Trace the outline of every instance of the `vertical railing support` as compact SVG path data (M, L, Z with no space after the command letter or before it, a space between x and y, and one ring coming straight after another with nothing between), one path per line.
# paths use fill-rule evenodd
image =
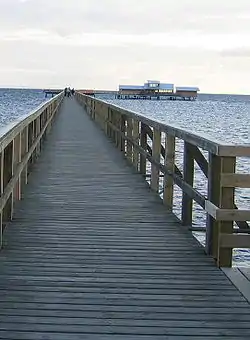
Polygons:
M184 148L183 169L183 177L184 181L192 187L193 187L194 177L194 160L192 152L188 142L184 142ZM192 224L193 203L193 199L187 194L183 191L182 198L182 224L186 226L191 226Z
M220 235L227 234L233 234L233 221L221 221L219 231L219 245L217 263L219 267L232 267L232 248L220 248ZM235 187L221 187L221 201L220 208L225 209L234 209L234 203ZM236 157L221 157L221 165L222 173L235 173L236 163Z
M175 167L175 137L171 135L166 135L165 144L165 157L164 164L169 172L174 175ZM173 204L174 186L174 182L173 177L168 174L165 174L164 179L164 185L163 202L167 207L168 209L172 211L173 209Z
M13 152L14 144L12 140L5 148L4 151L4 155L3 176L3 189L4 191L13 175ZM12 219L13 205L13 190L10 196L7 201L3 210L3 222L4 224L8 222Z
M133 140L136 145L139 145L139 136L140 138L139 131L139 121L138 121L135 119L134 118L132 123L133 125ZM133 147L133 164L136 170L137 171L138 171L139 159L139 153L137 148L135 147Z
M27 153L29 149L28 139L28 135L29 131L28 130L28 126L26 126L24 130L22 132L22 160ZM22 187L27 184L28 180L28 162L24 167L23 172L22 170L21 181L21 187Z
M125 154L126 149L125 146L125 138L123 136L125 135L126 131L126 119L124 115L122 113L121 116L120 124L121 136L121 142L120 149L122 152L124 156Z
M207 196L209 201L215 205L219 207L221 200L221 157L218 156L211 153L209 153L208 174L208 192ZM218 259L218 244L219 240L218 239L220 224L220 222L215 220L210 214L207 214L206 225L206 250L207 254L212 255L214 259Z
M147 150L147 137L146 126L145 124L141 122L140 137L140 144L141 148L143 148L146 152ZM142 175L146 175L146 157L142 154L140 154L140 163L139 170Z
M3 180L4 168L4 150L3 150L0 155L0 174L0 190L1 196L3 195L4 191L4 184ZM0 213L0 250L3 246L3 210L1 210Z
M127 137L131 139L133 138L133 125L132 118L128 117L127 120ZM128 139L127 142L127 159L131 164L133 161L133 148L132 144Z
M155 128L153 130L152 152L152 156L156 162L160 163L161 149L161 131ZM150 183L152 190L158 192L159 186L159 170L158 166L152 163L151 166L151 183Z

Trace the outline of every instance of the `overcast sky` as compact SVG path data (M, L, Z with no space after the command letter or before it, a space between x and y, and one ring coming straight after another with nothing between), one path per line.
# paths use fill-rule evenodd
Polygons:
M68 85L78 88L97 88L116 89L119 83L128 84L139 84L148 79L155 79L184 86L200 86L201 92L228 93L250 93L250 0L229 1L225 0L95 0L0 0L0 86L24 87L60 87Z

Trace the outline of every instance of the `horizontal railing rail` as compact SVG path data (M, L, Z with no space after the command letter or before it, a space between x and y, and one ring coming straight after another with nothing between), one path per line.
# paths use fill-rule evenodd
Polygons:
M50 130L53 119L58 111L60 105L64 95L61 93L49 101L43 104L29 114L26 115L8 125L0 130L0 188L1 192L0 201L0 246L3 247L3 233L6 226L13 216L14 206L17 201L21 199L22 189L24 185L28 183L28 176L31 170L32 165L41 152L42 141Z
M106 134L124 154L127 159L136 170L149 180L151 189L162 195L163 202L172 212L174 195L174 184L182 189L181 220L183 225L191 227L193 220L193 204L194 200L207 214L206 225L206 252L216 260L218 266L230 267L232 263L232 248L250 248L250 229L247 221L250 221L250 210L238 209L235 203L235 188L250 188L250 174L236 174L236 157L250 157L250 145L232 145L212 140L172 125L168 125L95 98L76 92L76 98L93 120L97 122ZM207 179L206 195L194 188L195 166L197 166ZM176 139L183 141L183 167L182 172L176 165ZM147 173L147 161L151 168L150 174ZM160 187L160 181L163 176L163 188ZM202 150L207 151L208 157L204 156ZM238 227L234 228L234 221Z

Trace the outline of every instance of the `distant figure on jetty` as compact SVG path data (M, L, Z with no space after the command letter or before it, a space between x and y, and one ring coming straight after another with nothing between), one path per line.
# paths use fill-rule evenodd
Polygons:
M73 97L75 93L75 89L73 87L71 90L71 94Z
M72 92L70 88L71 87L66 87L64 90L64 96L66 97L70 97Z

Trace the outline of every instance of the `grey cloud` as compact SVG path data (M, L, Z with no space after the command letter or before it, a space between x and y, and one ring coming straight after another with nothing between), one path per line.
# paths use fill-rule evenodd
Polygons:
M203 91L220 91L222 82L225 86L225 91L230 91L238 82L230 82L230 78L243 79L245 89L249 89L246 69L250 68L249 58L242 58L250 52L246 50L236 50L224 51L221 55L209 48L214 45L221 47L225 34L235 34L239 44L250 34L250 26L247 19L250 12L250 0L239 0L232 2L225 0L159 0L155 2L151 0L33 0L22 2L15 0L0 0L0 36L18 32L27 27L27 32L46 31L44 37L39 38L39 32L29 41L23 39L12 41L0 40L0 63L7 71L1 73L1 84L47 87L52 86L62 86L66 83L81 87L116 88L120 81L139 83L148 78L156 78L182 85L199 85ZM128 34L134 37L144 36L145 40L142 44L125 42L108 46L91 46L59 44L54 43L53 37L59 35L59 40L65 41L77 33L96 33L105 33ZM180 46L153 46L148 41L147 33L173 32L174 39L180 39ZM195 31L194 38L195 42L181 40L187 31ZM237 59L231 56L242 56L240 66ZM52 39L48 47L46 41ZM215 35L207 37L211 32ZM167 35L160 35L166 39Z
M237 57L250 58L250 49L248 48L238 48L236 49L232 49L224 50L219 54L224 57Z
M180 1L158 0L156 3L151 0L136 1L132 0L54 0L32 0L22 3L17 0L0 0L1 7L0 20L0 26L9 28L18 27L30 27L51 30L62 35L67 35L67 33L86 32L102 32L107 31L126 33L142 33L176 31L189 30L198 30L204 32L225 32L231 29L234 31L249 30L249 25L247 20L237 19L237 14L244 12L250 11L250 2L247 0L238 0L237 3L223 0L218 1L212 0L178 0ZM235 20L230 17L227 21L227 16L235 15ZM224 19L220 18L221 15Z

